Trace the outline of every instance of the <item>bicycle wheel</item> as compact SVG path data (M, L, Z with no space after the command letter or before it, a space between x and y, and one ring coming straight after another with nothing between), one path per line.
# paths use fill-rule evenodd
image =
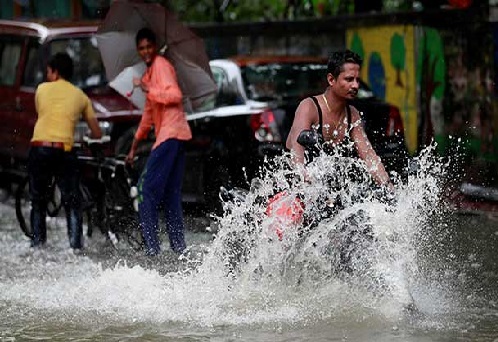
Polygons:
M29 220L31 208L31 203L29 199L28 186L29 182L29 178L25 177L19 182L15 195L15 204L16 216L19 223L21 229L26 236L31 239L33 238L33 234L32 229L30 225Z
M138 251L143 248L143 241L141 232L138 223L138 214L135 209L133 203L133 199L130 193L130 186L124 166L118 168L111 176L107 184L105 199L106 205L107 222L110 232L116 235L119 240L125 240L134 250Z
M49 188L48 192L50 195L47 202L47 215L51 217L56 217L58 214L62 206L62 197L61 192L55 181L55 177L49 186Z
M83 227L85 224L87 229L86 236L90 238L93 236L94 227L101 226L99 221L100 217L96 212L94 213L95 204L92 198L90 191L86 185L82 182L80 182L79 187L80 196L82 205L82 211Z
M30 222L31 202L29 196L29 177L24 177L18 185L15 195L15 205L16 217L19 223L21 229L26 236L31 239L33 238L33 231ZM47 216L52 217L56 217L60 212L62 205L61 193L54 179L48 188L49 198L47 202ZM88 228L87 235L90 236L92 228L91 223L91 214L90 210L84 208L83 213L83 217L88 223ZM81 198L85 201L84 197ZM80 187L80 193L82 190Z

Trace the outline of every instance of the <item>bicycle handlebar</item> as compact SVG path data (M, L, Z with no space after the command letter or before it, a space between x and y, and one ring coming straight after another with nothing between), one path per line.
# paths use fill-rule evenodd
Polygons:
M111 141L111 137L109 135L105 135L98 139L92 138L91 138L87 136L84 136L83 139L84 142L89 145L92 144L101 144L106 143Z

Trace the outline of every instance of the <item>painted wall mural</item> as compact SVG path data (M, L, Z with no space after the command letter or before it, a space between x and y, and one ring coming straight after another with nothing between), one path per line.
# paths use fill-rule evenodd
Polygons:
M416 78L415 45L415 30L413 26L403 25L387 26L382 26L348 29L346 33L347 47L362 56L364 60L361 77L369 84L376 96L399 107L402 116L407 144L409 151L414 154L418 147L417 82Z
M497 95L493 69L493 65L498 65L498 54L492 50L498 48L498 26L494 26L491 31L484 30L479 32L464 30L440 31L444 44L444 53L447 60L447 71L448 87L445 98L444 109L444 126L443 137L455 136L463 139L468 154L485 160L498 161L498 138L496 134L498 130ZM446 145L451 144L447 138Z
M494 65L498 65L498 22L491 29L471 30L463 28L441 30L425 27L401 26L381 26L351 29L346 32L347 46L362 56L364 60L361 76L372 88L376 96L399 107L402 115L408 147L411 153L435 141L441 154L451 154L455 143L461 138L467 154L486 160L498 160L498 93L497 89L498 77L494 72Z
M444 50L444 45L441 36L437 30L431 28L421 27L417 29L418 54L417 63L417 81L420 91L420 104L421 110L419 124L419 144L422 146L429 145L434 139L438 144L439 150L444 151L446 144L446 135L443 108L443 104L446 88L446 60Z

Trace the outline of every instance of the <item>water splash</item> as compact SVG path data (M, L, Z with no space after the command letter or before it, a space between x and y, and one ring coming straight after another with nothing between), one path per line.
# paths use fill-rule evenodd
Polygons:
M337 155L322 155L307 166L306 171L293 169L289 164L288 156L274 160L263 169L259 178L253 181L251 189L247 196L239 201L226 203L226 214L218 219L221 228L200 271L209 274L215 271L233 278L232 291L238 287L257 288L261 291L284 292L294 291L298 293L312 289L314 295L335 285L337 290L330 293L335 304L341 303L336 296L350 295L359 300L354 303L359 307L375 307L395 314L413 302L413 292L420 274L417 269L419 239L427 221L439 207L442 177L448 164L434 157L435 146L425 149L416 160L419 167L404 184L398 178L394 196L387 196L383 189L373 189L371 180L362 162ZM268 215L267 202L278 190L283 195L280 204L287 212L287 222L282 222L282 215ZM296 222L288 217L298 216L301 206L296 204L296 198L305 207L303 220Z
M260 177L254 180L250 191L237 203L226 203L226 213L218 219L219 229L215 239L199 253L186 254L180 261L176 271L164 273L148 267L120 262L106 268L87 257L65 255L51 263L48 251L30 258L30 270L22 281L20 277L0 282L0 293L3 300L50 312L60 312L73 318L76 314L87 319L103 316L126 322L178 322L209 326L249 324L312 322L316 320L343 319L362 321L371 317L384 316L391 320L398 320L404 307L414 299L416 304L427 308L431 298L421 296L426 302L418 301L423 285L419 250L430 238L427 234L427 223L439 210L442 177L448 165L433 156L433 147L429 147L417 158L419 169L404 183L398 180L394 198L382 196L382 191L371 191L372 184L363 164L333 155L323 155L308 166L306 174L289 166L288 156L272 160L262 168ZM300 206L292 206L297 197L305 207L301 219L284 222L277 216L267 215L267 200L277 192L285 191L289 207L299 211Z

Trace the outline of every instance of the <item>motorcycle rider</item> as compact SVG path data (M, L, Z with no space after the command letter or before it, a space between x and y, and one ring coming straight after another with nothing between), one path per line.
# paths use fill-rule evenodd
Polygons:
M360 114L355 107L348 105L347 101L355 98L358 93L359 85L360 71L362 60L359 55L349 50L333 52L328 61L326 78L328 85L324 93L302 100L297 108L292 126L286 142L286 147L292 152L294 162L302 165L305 161L305 147L298 142L298 136L303 130L316 129L323 143L323 148L325 152L341 151L348 156L361 158L366 164L367 169L377 184L388 187L392 191L393 186L381 160L372 147L363 128ZM346 147L353 142L354 150Z

